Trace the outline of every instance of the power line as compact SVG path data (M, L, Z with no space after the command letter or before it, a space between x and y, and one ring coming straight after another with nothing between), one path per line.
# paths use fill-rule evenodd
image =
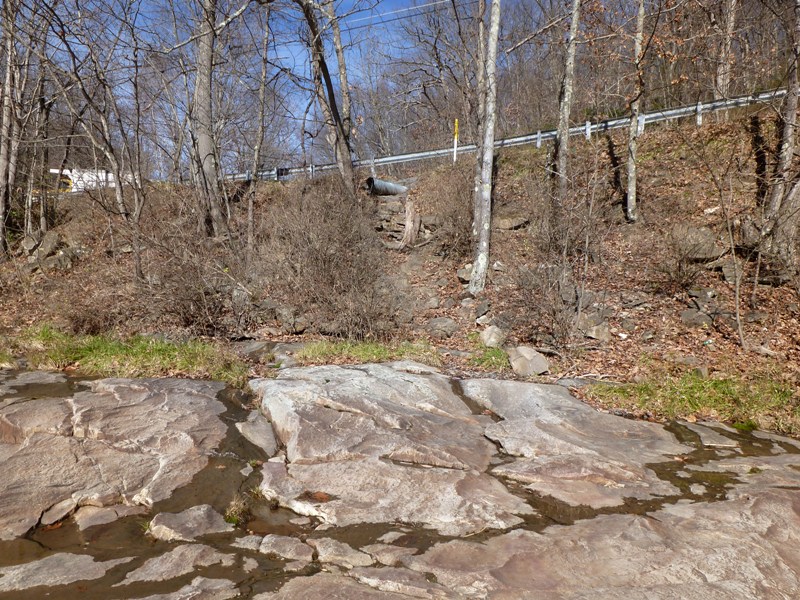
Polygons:
M421 9L427 7L429 9L410 15L404 15L396 16L392 18L364 24L352 26L343 26L342 31L350 32L369 27L374 27L408 19L411 17L421 16L435 12L435 8L430 8L443 3L451 4L450 0L436 0L438 1L415 7L406 8L379 14L372 17L361 18L355 21L380 18L385 15L390 15L395 13ZM476 4L479 0L468 0L458 5L458 9Z

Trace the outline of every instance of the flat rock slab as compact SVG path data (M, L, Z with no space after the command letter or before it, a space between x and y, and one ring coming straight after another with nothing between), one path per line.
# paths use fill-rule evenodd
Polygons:
M209 505L199 505L185 510L179 513L160 513L153 518L147 532L154 538L165 541L191 541L201 536L208 534L229 532L233 530L233 526L225 521L223 517Z
M263 554L275 555L286 560L308 563L313 560L313 551L312 547L293 537L270 534L263 537L259 546L258 551Z
M733 501L674 505L645 517L630 515L608 515L562 527L550 527L541 534L519 530L496 537L483 544L459 540L436 545L424 554L406 559L406 564L412 569L435 577L438 583L466 597L487 598L654 599L682 599L705 600L765 598L794 598L800 588L800 518L796 491L770 490L757 495Z
M203 577L196 577L191 583L172 593L151 595L134 600L225 600L236 597L240 595L235 583L231 581L223 579L211 579Z
M420 523L452 536L494 527L503 529L521 523L519 516L533 513L530 506L507 491L496 479L484 473L496 448L482 435L490 418L473 414L456 392L450 379L425 366L409 363L352 367L317 367L284 370L275 380L256 380L250 385L261 398L262 411L267 415L285 449L289 464L265 463L261 488L266 496L303 515L318 517L330 525L394 522Z
M276 592L264 593L254 596L252 600L287 600L310 599L343 600L408 600L409 596L405 594L376 590L366 585L362 585L347 576L325 573L319 573L309 577L299 577L291 580Z
M561 386L490 380L467 380L461 384L463 393L475 402L504 419L485 428L485 435L502 446L505 452L518 458L493 470L495 474L524 483L530 490L556 498L572 505L584 505L596 508L622 505L626 498L644 499L679 494L677 487L661 480L646 464L665 462L694 449L679 443L662 425L624 419L596 411L573 397Z
M92 388L64 398L46 398L8 403L0 406L0 491L0 539L6 540L21 536L38 524L44 514L48 522L55 522L79 507L87 505L102 507L119 504L148 506L171 495L172 491L187 483L207 464L209 455L224 438L228 427L217 417L226 409L215 397L224 384L172 379L146 380L106 379L86 383Z
M317 553L317 560L322 563L334 564L349 569L356 567L363 567L370 566L374 563L374 559L370 555L355 549L345 543L329 538L307 539L307 543L315 549Z
M70 584L79 581L99 579L114 567L132 560L132 558L124 558L101 562L88 555L60 553L51 555L42 559L20 565L0 568L0 592L19 591L42 586L51 587Z
M147 560L142 566L126 575L125 580L113 587L146 581L162 581L175 578L190 573L199 567L205 567L217 564L224 566L232 566L236 560L234 555L221 553L209 546L200 544L178 546L163 555Z

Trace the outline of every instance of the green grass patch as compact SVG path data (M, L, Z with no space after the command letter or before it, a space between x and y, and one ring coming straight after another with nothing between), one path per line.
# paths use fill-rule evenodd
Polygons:
M241 388L246 383L248 371L246 364L234 355L212 344L196 340L178 343L150 337L139 336L123 339L106 335L90 336L75 336L61 332L50 326L46 325L24 332L19 339L20 348L33 368L63 369L69 367L88 375L128 377L154 377L171 376L218 380Z
M441 365L441 360L435 348L428 343L420 342L404 342L397 344L386 344L375 342L330 341L321 341L308 344L294 356L301 364L344 363L376 363L400 360L412 360L434 366Z
M598 384L585 389L588 397L604 404L630 409L643 409L668 419L695 417L716 419L732 423L738 430L749 431L756 428L775 428L791 432L800 430L800 411L798 407L797 398L793 398L794 388L791 384L769 375L755 375L750 378L724 376L709 378L703 378L691 372L680 375L665 374L643 382L618 385Z
M510 364L507 353L500 348L496 348L481 346L473 353L469 360L470 364L481 369L489 371L501 371L510 368Z

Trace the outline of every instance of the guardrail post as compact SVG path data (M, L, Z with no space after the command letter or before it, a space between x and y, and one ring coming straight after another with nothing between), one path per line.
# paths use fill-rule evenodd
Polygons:
M696 106L696 126L698 127L702 126L703 121L702 108L702 103L698 102Z
M639 114L637 120L637 135L641 135L644 132L646 120L646 114Z
M541 140L542 142L541 135L541 130L538 130L536 136L536 149L541 148Z
M585 123L585 136L586 140L590 140L591 138L591 122L587 120Z

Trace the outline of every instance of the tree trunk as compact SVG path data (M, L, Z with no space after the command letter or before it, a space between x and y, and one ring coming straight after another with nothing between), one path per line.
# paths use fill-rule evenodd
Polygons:
M246 264L246 270L249 271L253 263L254 247L254 231L255 227L254 218L254 203L257 183L259 179L258 174L261 167L261 150L266 130L266 99L268 68L268 60L270 5L267 4L265 10L265 20L261 51L261 67L259 91L258 126L252 160L252 178L248 192L247 217L247 234L245 260Z
M11 196L9 187L10 153L10 139L12 115L12 90L13 82L12 78L14 54L14 26L15 12L11 0L5 0L2 9L2 32L4 39L5 71L2 88L2 102L0 110L0 259L8 257L8 247L6 225L10 209Z
M485 120L486 82L486 48L484 19L486 8L486 0L479 0L478 17L478 50L477 81L478 105L477 125L478 131L482 131L483 124ZM482 139L477 140L477 159L475 163L473 194L473 213L472 234L477 242L479 226L476 220L481 211L481 194L480 189L483 159L483 146Z
M722 15L723 23L720 29L721 38L720 49L716 68L715 79L714 99L729 99L730 91L732 48L732 44L735 28L735 20L738 0L724 0ZM727 119L727 110L723 114Z
M202 21L197 41L196 75L192 111L192 118L196 184L200 186L200 211L203 221L210 225L214 236L222 236L227 234L228 228L221 211L221 196L219 172L216 156L213 126L212 92L215 33L217 0L201 0L202 8Z
M346 66L338 20L331 6L327 13L334 35L334 44L339 66L342 100L342 110L340 111L336 97L334 84L325 55L324 41L316 11L320 6L312 0L294 0L299 4L309 29L309 46L311 53L314 87L318 103L323 113L328 129L327 140L334 153L336 163L348 193L354 200L356 185L352 161L350 99L350 94L346 87L347 81Z
M565 62L565 67L559 94L559 116L557 130L557 139L555 169L555 175L557 179L557 201L559 209L564 206L568 189L567 166L568 162L569 130L571 105L574 88L574 71L580 13L581 0L572 0L571 19Z
M640 111L640 102L643 92L644 82L641 63L643 58L642 51L645 9L645 0L639 0L634 41L634 61L636 81L634 91L634 95L630 105L631 115L628 136L627 179L627 192L625 198L625 216L628 222L633 223L638 220L637 199L637 167L636 162L637 142L639 126L638 122Z
M789 189L790 174L795 148L795 129L797 122L798 96L800 92L800 81L797 76L800 65L800 0L795 0L793 12L794 23L792 45L788 75L787 95L784 102L782 140L779 150L766 218L765 226L762 230L762 236L769 235L769 249L788 272L797 272L797 248L798 222L800 218L800 180L795 179Z
M468 290L474 295L484 290L488 269L491 225L492 171L493 166L497 87L496 70L501 4L500 0L492 0L490 15L489 37L486 58L486 86L485 115L482 140L482 154L480 196L480 205L474 219L478 226L478 241L475 260Z

